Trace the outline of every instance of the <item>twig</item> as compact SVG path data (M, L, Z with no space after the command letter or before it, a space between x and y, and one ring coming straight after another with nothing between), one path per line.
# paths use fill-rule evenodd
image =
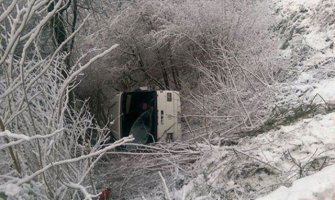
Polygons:
M233 148L231 149L227 149L230 150L234 150L232 151L237 152L246 156L253 159L258 161L259 162L263 163L263 164L268 166L272 168L278 170L276 171L282 172L280 169L270 164L259 159L249 155L241 151L236 149L237 148Z
M318 170L319 171L320 171L324 168L326 163L328 159L328 157L325 157L325 158L322 164Z
M166 196L168 200L172 200L170 196L168 188L166 184L166 182L160 171L158 172L163 184L164 189Z
M20 163L17 156L15 156L15 153L13 148L9 145L9 152L12 160L13 160L15 168L19 175L20 173L20 176L22 171ZM0 131L6 131L5 128L5 127L1 118L0 119ZM5 137L5 141L8 145L10 143L9 139ZM2 146L3 146L5 145L0 146L0 151Z
M324 98L318 93L316 94L315 95L311 101L310 105L312 105L312 104L318 95L320 97L325 104L327 108L327 110L330 110L330 107L328 102L326 102Z
M289 150L287 151L289 156L290 156L291 160L299 169L299 178L303 177L303 174L304 170L302 164L295 159L291 154Z

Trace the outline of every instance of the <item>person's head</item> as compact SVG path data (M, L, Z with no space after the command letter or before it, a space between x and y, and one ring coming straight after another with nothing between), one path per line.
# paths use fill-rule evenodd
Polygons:
M142 110L147 110L149 108L148 104L144 102L142 105Z

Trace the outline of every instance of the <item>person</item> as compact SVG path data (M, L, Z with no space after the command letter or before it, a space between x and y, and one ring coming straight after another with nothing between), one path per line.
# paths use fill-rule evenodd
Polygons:
M103 190L99 196L99 200L110 200L111 198L111 188L108 188L104 190L104 192Z
M143 102L141 107L142 109L142 111L144 111L148 110L149 106L146 102Z

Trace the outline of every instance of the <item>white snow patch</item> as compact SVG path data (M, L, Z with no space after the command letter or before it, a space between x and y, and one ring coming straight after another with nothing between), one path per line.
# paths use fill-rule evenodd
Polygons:
M314 31L306 35L305 36L305 40L308 46L312 47L314 49L318 50L322 50L326 48L328 48L331 43L331 42L327 40L328 37L326 33L317 31Z
M290 189L283 186L266 196L258 199L259 200L318 200L322 199L327 200L333 200L335 197L335 165L332 165L310 176L305 177L294 182Z
M335 79L330 79L332 80L326 80L322 81L317 85L315 90L312 92L311 96L316 96L314 95L319 94L327 103L330 102L330 103L335 102ZM318 100L321 101L321 100L322 99Z
M0 190L4 191L4 193L8 196L17 196L20 192L23 189L18 186L19 185L8 183L8 184L2 185L1 187L2 189Z

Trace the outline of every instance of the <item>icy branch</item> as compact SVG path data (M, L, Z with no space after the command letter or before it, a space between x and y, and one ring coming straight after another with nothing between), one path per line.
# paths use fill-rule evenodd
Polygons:
M78 190L80 190L84 196L85 197L84 200L92 200L92 199L97 197L97 195L90 194L86 189L85 187L79 184L71 183L67 183L69 184L64 184L68 187Z
M61 165L70 163L77 162L81 160L97 156L101 154L103 154L110 150L111 150L128 142L134 141L132 140L134 139L130 136L121 139L108 146L105 148L89 154L88 155L84 155L76 158L59 161L52 163L51 163L47 165L43 168L37 171L31 175L24 178L17 182L18 185L28 182L40 174L53 167L55 167Z
M0 137L7 137L11 138L18 139L18 140L10 142L6 144L4 144L0 146L0 150L7 148L11 146L17 145L21 143L26 141L30 141L36 139L47 139L54 136L59 133L65 130L64 127L63 129L57 130L50 134L46 135L40 135L28 136L21 134L17 134L9 132L11 131L5 130L4 132L0 132Z

